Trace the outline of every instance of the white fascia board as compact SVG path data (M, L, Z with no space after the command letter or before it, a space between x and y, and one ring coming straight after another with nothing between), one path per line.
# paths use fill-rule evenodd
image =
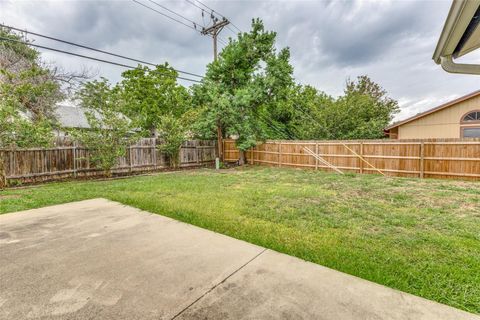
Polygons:
M451 7L442 32L438 42L432 59L438 64L441 64L441 57L448 57L453 55L459 43L462 38L480 5L480 0L454 0ZM477 43L472 43L475 39L471 39L469 44L470 48L465 52L461 52L461 55L471 51L480 45L480 39L477 39Z

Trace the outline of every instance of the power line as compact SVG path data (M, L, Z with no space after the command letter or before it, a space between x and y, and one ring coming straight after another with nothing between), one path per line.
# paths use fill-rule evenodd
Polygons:
M134 2L157 13L166 17L183 25L196 31L200 33L200 31L195 28L194 27L187 24L166 14L155 9L140 2L136 0L131 0Z
M193 23L193 27L176 19L157 10L140 2L136 0L131 0L134 2L147 8L168 18L192 29L202 34L208 34L203 31L210 29L215 26L216 23L214 19L214 25L210 27L206 28L205 26L202 26L202 31L197 30L196 26L200 24L188 18L187 18L180 14L152 0L146 0L148 1L184 19L192 23ZM190 3L201 9L203 15L204 10L191 1L187 0ZM219 39L222 44L227 45L228 43L223 39ZM212 37L214 38L217 36L213 34L212 33ZM224 24L225 21L220 22ZM213 19L213 14L212 17Z
M197 25L202 25L198 23L170 9L165 6L158 3L158 2L151 0L147 0L150 2L156 5L181 18L192 23L192 25L193 23L195 30ZM202 27L204 27L203 25Z
M228 46L228 42L222 38L218 37L217 40L218 38L219 42L226 46L227 44Z
M282 136L285 137L286 135L287 139L295 140L295 138L284 128L280 128L278 125L274 124L274 122L264 114L258 111L255 111L256 115L259 116L260 120L263 120L264 124L265 124L278 133Z
M5 41L13 42L15 43L19 43L30 46L57 52L66 54L79 57L104 63L110 64L127 68L132 69L136 69L137 67L132 66L107 60L97 58L80 54L75 53L54 48L44 46L31 43L13 39L4 37L0 37L0 40ZM177 76L176 78L197 83L202 83L200 81L193 79ZM169 77L176 77L169 74L161 73L162 74ZM155 70L151 70L154 72L159 72Z
M280 138L287 139L287 140L289 139L288 135L287 135L283 132L279 130L275 129L276 128L270 125L270 129L274 129L272 130L276 132L280 135ZM269 125L264 118L259 118L260 121L268 127ZM271 136L270 138L272 138Z
M202 12L206 12L205 11L202 7L199 6L194 2L190 0L184 0L186 1L192 5L196 7L202 11Z
M37 36L51 40L82 48L109 55L136 62L147 65L158 66L158 65L153 63L133 58L128 57L110 52L98 49L84 45L79 44L53 37L21 29L14 27L8 26L0 23L0 26L21 32L22 32ZM179 73L190 75L201 78L203 78L203 76L196 74L176 69L171 68ZM166 69L168 68L163 67Z
M223 18L227 19L226 17L219 12L211 8L202 2L203 1L197 0L193 0L199 3L206 8L210 10L211 10L212 13L216 13ZM240 28L239 28L234 24L231 21L230 23L240 32L242 32ZM186 1L190 2L192 1L188 0Z
M237 31L236 33L232 28L229 27L231 26L226 26L226 28L234 34L237 35Z

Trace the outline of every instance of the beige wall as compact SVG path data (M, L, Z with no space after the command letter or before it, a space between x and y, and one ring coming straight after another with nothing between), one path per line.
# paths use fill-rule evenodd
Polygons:
M480 96L476 96L452 106L446 108L405 124L398 127L398 139L431 138L460 138L460 122L463 115L470 111L476 110L480 110ZM478 127L480 124L470 125Z

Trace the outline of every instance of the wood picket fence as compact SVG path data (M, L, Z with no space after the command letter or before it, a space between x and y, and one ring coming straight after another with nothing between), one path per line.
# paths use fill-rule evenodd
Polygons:
M0 149L0 159L3 163L4 178L7 181L18 180L22 183L36 182L48 180L56 180L81 177L98 176L105 174L90 161L90 149L63 141L55 147L51 148L5 149ZM111 172L115 175L125 175L143 172L167 169L171 166L165 154L159 150L160 142L153 138L143 139L127 148L125 156L117 158L117 163ZM216 141L191 140L183 143L180 150L179 159L179 167L182 168L214 164L216 154Z
M331 171L335 168L343 172L370 173L382 173L387 175L426 178L451 178L475 180L480 179L480 139L417 139L415 140L356 140L334 141L303 141L281 140L268 140L247 151L246 156L248 163L281 167L294 167L326 170ZM225 161L238 161L239 153L235 145L235 140L224 140L223 145ZM317 158L311 154L318 154Z

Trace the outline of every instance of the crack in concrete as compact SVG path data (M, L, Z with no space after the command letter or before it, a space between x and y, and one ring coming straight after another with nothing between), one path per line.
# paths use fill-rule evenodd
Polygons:
M216 288L227 281L230 278L261 255L266 251L269 249L265 248L249 260L234 271L226 277L221 281L209 289L187 306L170 319L170 320L174 320L191 307Z

